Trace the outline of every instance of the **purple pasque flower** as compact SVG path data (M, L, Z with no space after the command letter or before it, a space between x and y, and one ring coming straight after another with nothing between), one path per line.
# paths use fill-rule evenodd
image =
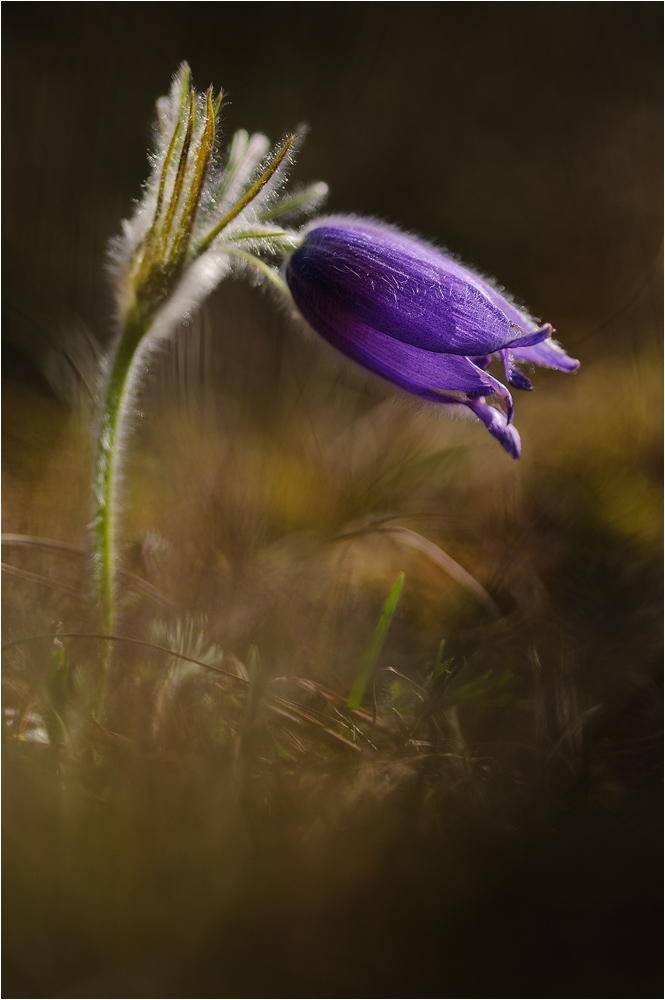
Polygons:
M304 319L327 341L350 358L409 393L430 401L470 409L515 459L520 456L520 437L512 423L512 398L508 388L486 370L495 354L502 359L508 384L518 389L532 389L529 379L516 367L520 361L573 372L579 365L552 338L551 324L539 325L486 280L436 248L387 224L350 216L333 216L314 221L304 231L303 240L287 262L286 279L291 294ZM504 402L505 411L485 400L494 395Z

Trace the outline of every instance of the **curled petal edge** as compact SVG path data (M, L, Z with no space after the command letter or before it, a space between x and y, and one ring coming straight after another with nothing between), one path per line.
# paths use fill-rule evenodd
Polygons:
M536 345L511 347L510 352L516 360L526 362L567 372L575 372L579 367L581 362L568 356L565 351L552 337Z
M521 441L518 431L508 420L505 414L497 408L480 401L469 401L464 404L479 418L493 437L498 440L507 453L515 460L521 456Z

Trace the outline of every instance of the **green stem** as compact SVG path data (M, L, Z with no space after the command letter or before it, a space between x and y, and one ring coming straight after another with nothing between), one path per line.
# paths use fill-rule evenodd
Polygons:
M108 634L113 633L115 605L116 536L116 506L122 432L126 411L127 394L132 367L138 347L149 326L148 318L144 311L137 308L130 311L115 353L107 386L100 426L94 481L94 503L93 540L96 569L97 596L101 628Z

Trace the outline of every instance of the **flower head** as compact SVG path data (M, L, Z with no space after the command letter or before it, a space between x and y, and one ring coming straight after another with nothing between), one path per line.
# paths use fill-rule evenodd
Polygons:
M493 285L436 248L393 227L375 221L346 216L335 216L310 223L286 267L286 280L294 301L306 321L333 346L367 369L412 394L431 401L470 409L515 459L520 456L520 438L512 423L512 397L507 387L486 371L494 355L502 357L507 383L518 389L532 389L531 383L516 365L522 361L573 372L578 366L552 338L552 325L539 325ZM503 401L506 412L485 400L494 395Z

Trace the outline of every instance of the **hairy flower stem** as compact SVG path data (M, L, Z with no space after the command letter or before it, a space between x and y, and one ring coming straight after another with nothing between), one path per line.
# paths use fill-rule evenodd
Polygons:
M288 295L276 265L261 259L261 253L281 254L297 245L297 235L271 220L294 211L311 212L326 194L327 185L319 183L287 196L279 195L298 140L293 133L266 163L264 157L270 143L263 136L237 132L227 161L215 157L217 119L223 94L214 99L212 88L198 94L192 86L189 67L183 62L175 76L168 96L158 101L158 123L151 175L133 217L124 223L122 236L113 243L112 260L121 333L112 356L101 414L94 478L93 548L99 633L112 638L117 614L116 576L118 559L116 538L123 444L131 401L148 353L142 347L149 339L152 346L164 340L198 307L218 283L241 263ZM102 714L113 643L107 641L101 655L102 676L93 710L97 721Z
M138 306L129 311L113 360L102 411L94 479L94 503L93 540L96 574L97 598L101 630L107 634L113 633L115 614L115 574L117 558L116 543L116 515L117 491L121 459L123 424L126 418L128 393L138 348L149 328L149 316Z

